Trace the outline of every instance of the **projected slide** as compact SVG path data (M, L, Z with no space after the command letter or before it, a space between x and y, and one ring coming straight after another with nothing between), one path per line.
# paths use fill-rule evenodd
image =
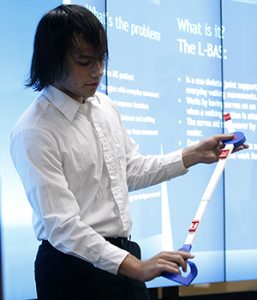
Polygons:
M106 27L109 41L110 58L99 89L110 96L120 112L122 120L130 136L138 143L142 154L160 154L188 146L214 134L223 132L222 112L230 112L236 129L244 132L250 146L249 150L233 154L226 167L224 179L220 181L207 208L192 248L199 273L194 283L256 279L257 269L257 243L254 230L257 226L255 214L257 210L255 175L257 167L257 112L257 28L256 23L257 1L223 0L220 8L220 1L206 0L178 1L146 0L107 0L66 0L62 3L86 5ZM36 25L45 12L61 4L61 0L37 2L30 0L25 3L12 0L2 3L3 15L0 20L0 31L3 42L0 48L0 59L2 68L0 96L3 104L0 121L3 129L0 134L1 148L0 156L3 283L4 300L32 299L36 297L34 278L34 260L38 245L32 229L31 210L18 177L9 157L9 135L19 116L37 95L30 89L24 89L24 83L28 74ZM130 194L130 206L133 222L132 239L138 241L142 248L142 256L146 259L163 250L176 250L182 246L206 186L214 169L214 165L199 165L192 168L188 174L153 187ZM148 287L167 286L176 284L161 277L148 283Z
M108 33L110 49L110 59L107 72L108 82L107 91L119 109L128 132L140 145L141 152L146 154L166 152L190 145L209 135L222 132L222 97L221 60L228 55L221 45L224 29L220 24L220 7L213 1L151 1L147 0L138 2L134 0L117 5L114 1L109 1L107 8ZM214 166L198 166L187 175L166 183L130 195L133 224L132 237L139 241L142 247L143 257L148 258L160 251L176 249L183 245L186 234ZM216 191L195 242L193 252L197 254L195 260L199 268L199 275L195 282L224 281L224 260L223 205L222 185L220 184ZM169 280L160 278L151 282L149 286L172 284Z
M257 243L255 230L257 227L257 219L254 214L257 210L257 203L256 199L257 191L256 179L257 161L257 131L256 129L257 121L257 38L256 16L257 14L257 1L239 1L227 0L223 2L222 10L223 12L223 24L226 29L225 33L224 46L228 51L227 60L224 60L224 103L225 109L231 111L235 124L236 130L244 131L247 137L250 149L241 153L234 154L234 160L230 161L229 167L226 171L225 182L226 216L225 214L226 226L226 276L227 281L257 279ZM231 16L237 16L238 22Z

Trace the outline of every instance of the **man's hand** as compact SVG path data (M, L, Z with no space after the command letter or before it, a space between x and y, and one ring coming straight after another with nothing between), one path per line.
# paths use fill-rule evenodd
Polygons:
M182 154L183 156L183 161L185 168L188 168L196 164L201 163L206 163L208 164L213 163L218 161L221 152L224 147L224 145L222 141L231 139L233 136L233 134L219 134L221 135L216 135L200 142L194 145L188 147L184 149ZM242 150L248 148L248 145L245 145L245 144L235 148L233 152Z
M176 274L181 272L179 271L180 266L185 273L187 266L186 260L195 257L188 252L178 251L175 252L162 252L152 258L148 260L142 261L138 259L134 256L130 254L124 259L119 268L118 273L129 277L143 282L151 280L161 275L162 272L167 272Z

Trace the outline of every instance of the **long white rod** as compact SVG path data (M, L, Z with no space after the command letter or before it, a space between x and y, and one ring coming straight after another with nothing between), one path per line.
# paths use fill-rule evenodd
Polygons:
M185 244L189 244L192 245L192 243L201 220L203 216L208 203L211 199L213 193L216 187L224 169L227 161L234 148L234 144L227 144L222 151L220 158L216 166L208 184L204 192L199 206L194 219L193 220L188 230L188 234L185 241Z

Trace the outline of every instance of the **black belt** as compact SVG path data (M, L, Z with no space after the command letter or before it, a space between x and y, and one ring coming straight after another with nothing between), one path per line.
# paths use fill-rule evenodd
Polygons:
M127 245L127 244L130 240L130 236L128 237L104 237L105 239L106 240L112 244L119 247L123 247L123 246Z
M112 244L116 246L121 247L125 245L130 241L131 237L130 236L128 237L104 237L105 239L106 240L110 242ZM42 244L47 244L51 245L50 244L47 240L42 240Z

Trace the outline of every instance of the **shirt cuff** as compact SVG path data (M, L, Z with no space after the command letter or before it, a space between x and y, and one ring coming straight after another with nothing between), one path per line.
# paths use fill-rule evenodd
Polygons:
M103 247L100 257L97 263L94 264L94 266L100 269L102 269L116 275L118 271L120 265L125 258L129 253L128 251L121 249L120 248L115 246L109 242L106 242Z
M185 168L183 161L182 153L183 149L179 149L179 150L174 151L165 155L164 156L167 173L167 174L170 179L178 176L186 174L188 171L189 170Z

